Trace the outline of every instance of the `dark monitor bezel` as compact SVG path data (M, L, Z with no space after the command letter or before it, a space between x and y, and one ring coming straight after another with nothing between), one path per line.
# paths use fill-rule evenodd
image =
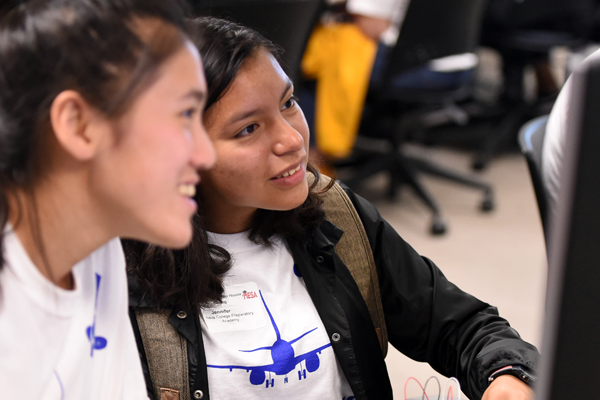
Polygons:
M554 220L550 221L548 286L542 348L542 356L536 391L536 400L582 399L597 398L600 369L600 244L599 236L600 220L600 59L597 57L583 63L573 74L570 111L568 118L568 133L564 156L564 168L561 172L560 191Z

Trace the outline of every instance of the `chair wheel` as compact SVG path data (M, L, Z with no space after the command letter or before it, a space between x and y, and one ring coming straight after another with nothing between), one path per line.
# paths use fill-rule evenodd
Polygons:
M493 195L490 193L486 193L483 201L481 202L480 207L481 211L485 212L489 212L493 210L494 210L495 206Z
M436 236L445 234L447 229L447 226L445 222L438 216L434 216L434 218L433 222L431 226L431 230L430 231L432 235L436 235Z

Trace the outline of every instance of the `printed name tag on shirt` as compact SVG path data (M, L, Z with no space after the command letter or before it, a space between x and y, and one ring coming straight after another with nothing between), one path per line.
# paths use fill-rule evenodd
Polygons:
M226 286L222 304L214 304L211 308L207 308L202 311L202 316L206 324L209 331L217 333L258 329L264 327L267 323L265 315L265 309L260 296L259 291L255 282L246 283Z

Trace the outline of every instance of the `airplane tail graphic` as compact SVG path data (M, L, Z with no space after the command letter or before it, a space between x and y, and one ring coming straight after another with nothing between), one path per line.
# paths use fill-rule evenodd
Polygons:
M259 291L260 296L263 303L271 321L273 327L275 331L277 338L277 340L280 340L281 338L279 330L269 309L268 306L267 306L262 294L262 291Z

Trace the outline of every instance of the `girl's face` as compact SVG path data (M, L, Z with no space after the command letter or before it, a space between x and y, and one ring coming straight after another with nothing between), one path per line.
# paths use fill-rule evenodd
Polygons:
M206 95L206 85L201 61L196 49L189 42L161 65L156 79L134 102L129 111L116 123L107 124L107 140L103 143L101 160L92 177L95 198L119 236L138 239L166 247L182 247L188 244L192 236L191 217L196 211L197 206L193 199L195 186L200 182L198 171L210 167L215 161L214 149L201 122Z
M225 233L239 232L250 228L252 216L257 209L278 210L289 210L299 206L307 199L308 191L306 168L308 155L309 131L302 111L294 99L292 84L275 59L267 50L259 49L243 63L233 82L222 98L207 110L205 118L208 133L216 149L217 161L212 170L202 172L202 182L201 187L208 213L207 227L214 232Z

